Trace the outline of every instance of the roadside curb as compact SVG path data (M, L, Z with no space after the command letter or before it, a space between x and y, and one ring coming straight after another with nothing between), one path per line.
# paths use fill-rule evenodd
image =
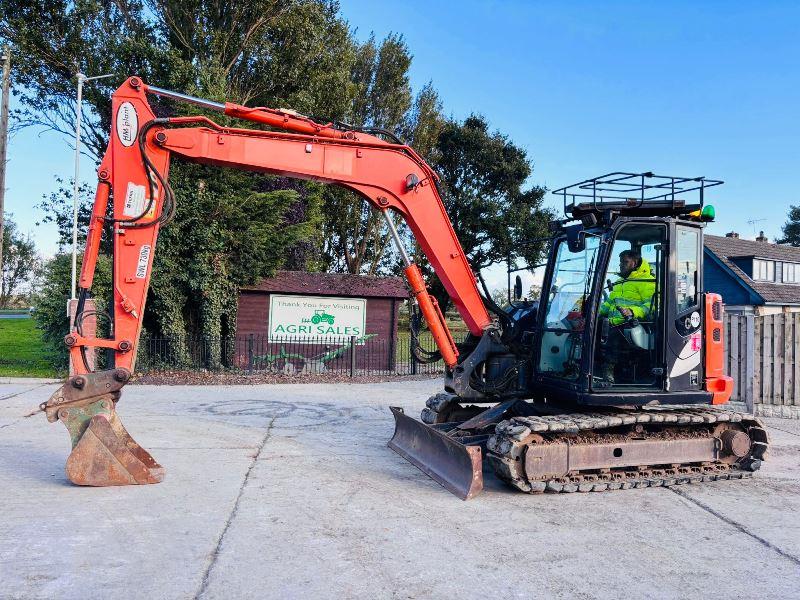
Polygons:
M61 379L45 378L16 377L0 377L0 384L40 384L59 383L63 381Z
M756 416L771 417L789 419L800 419L800 407L789 405L756 404L754 408Z

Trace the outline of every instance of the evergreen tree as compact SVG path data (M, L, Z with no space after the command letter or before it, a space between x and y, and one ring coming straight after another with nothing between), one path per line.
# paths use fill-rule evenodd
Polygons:
M491 133L484 117L472 115L460 123L455 121L447 122L437 140L435 165L441 177L440 188L445 206L456 233L473 268L479 270L505 261L509 258L533 265L539 261L544 245L530 241L548 236L547 224L553 216L542 205L545 189L537 186L523 189L532 171L532 166L524 150L511 142L507 136L497 132ZM448 306L450 299L442 284L434 280L432 290L443 309Z
M109 95L126 74L136 74L155 84L220 101L226 100L253 105L290 106L302 112L345 117L354 89L349 76L355 49L347 24L339 17L337 3L324 0L265 0L243 3L218 3L205 0L126 2L0 0L0 37L24 57L15 69L15 88L21 108L15 115L17 126L34 125L62 132L68 140L74 123L74 73L78 68L90 75L112 72L120 74L120 79L98 80L85 87L84 131L87 151L98 161L107 143L111 120ZM174 161L169 175L177 200L177 217L160 235L145 321L152 334L200 334L214 339L234 333L237 289L282 267L318 269L321 221L320 185L243 172L231 172ZM64 241L70 237L71 218L63 208L71 192L64 186L44 200L45 219L57 221ZM159 116L198 114L195 108L151 96L151 104ZM93 192L84 189L80 224L87 224ZM212 352L211 367L223 358ZM62 287L51 285L46 289L61 294ZM209 115L227 126L232 120Z
M2 270L0 274L0 309L9 308L18 298L21 293L30 287L39 273L41 261L34 242L30 235L25 235L19 232L16 223L11 219L9 214L5 216L2 240Z
M788 219L782 229L783 237L776 242L780 244L788 244L792 246L800 247L800 206L791 205L788 215Z
M70 140L74 121L74 73L79 69L86 74L117 73L120 77L94 81L85 88L84 137L87 152L99 161L106 146L111 124L109 96L126 75L139 74L146 82L219 101L228 100L253 106L289 107L317 118L379 129L404 139L440 173L444 203L473 266L482 269L511 255L535 262L540 249L524 242L543 233L548 214L541 209L542 188L522 189L532 169L526 154L504 135L489 132L485 119L473 116L461 123L444 118L441 100L430 82L414 96L408 79L412 55L400 34L358 43L333 0L258 0L242 3L222 3L205 0L111 0L0 0L0 42L8 42L22 58L15 66L15 88L20 109L14 113L15 127L36 125L61 132ZM235 332L236 290L279 268L316 269L373 274L397 271L398 263L382 214L347 190L249 173L222 171L175 160L169 175L177 200L176 220L161 231L145 322L153 334L195 333L215 338ZM60 188L44 201L45 220L54 220L67 240L72 219L65 208L71 187L59 182ZM203 113L198 108L151 96L151 104L160 117ZM82 187L80 224L87 224L94 190ZM441 286L434 286L443 307L449 301ZM235 123L229 118L208 114L224 126ZM223 358L214 354L213 365Z
M391 34L378 45L373 36L357 47L350 75L355 92L346 118L349 123L358 127L368 127L384 130L393 135L401 135L407 125L413 99L408 72L412 58L402 36ZM332 271L372 275L386 270L390 237L382 212L373 207L359 195L343 188L332 187L325 191L324 217L324 231L326 268Z
M72 253L61 252L45 263L40 286L34 297L35 310L33 314L38 329L40 329L52 363L60 370L66 370L68 363L68 353L64 341L64 336L69 330L69 318L66 312L66 300L70 297ZM105 300L111 293L111 263L107 256L99 256L94 279L93 289L97 292L95 302L97 310L102 316L108 308ZM97 319L98 335L108 334L108 320L101 317ZM82 259L79 255L77 267L80 271Z

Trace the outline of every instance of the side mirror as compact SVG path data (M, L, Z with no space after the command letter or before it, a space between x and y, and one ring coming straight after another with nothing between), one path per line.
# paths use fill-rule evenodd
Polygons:
M521 278L518 274L515 279L514 290L513 296L515 300L520 300L522 297L522 282Z
M610 322L608 317L603 317L600 322L600 344L606 344L608 340L610 332Z
M585 239L585 233L582 224L579 223L565 228L568 247L570 251L575 253L584 251L586 246Z

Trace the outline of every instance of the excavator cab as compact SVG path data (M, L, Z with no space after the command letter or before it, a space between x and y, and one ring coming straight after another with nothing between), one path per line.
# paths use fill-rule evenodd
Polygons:
M703 361L705 310L702 288L702 228L714 210L709 207L703 218L704 189L722 183L705 179L664 177L651 174L613 173L555 191L569 198L564 211L581 220L578 224L556 223L557 233L553 240L544 283L539 328L541 341L534 350L536 368L531 388L539 395L558 402L607 406L638 406L654 403L708 404L711 395L703 386L706 379ZM685 198L693 193L697 201L687 204Z
M551 223L550 245L538 304L513 303L504 313L490 303L502 331L490 331L463 352L457 367L446 374L445 393L431 397L422 415L423 425L395 411L397 429L390 446L461 498L468 499L482 490L481 450L499 478L526 492L621 489L702 480L724 470L724 478L742 478L758 467L766 451L766 431L754 417L704 407L728 401L734 382L723 373L722 299L716 294L702 293L703 227L714 215L714 208L703 204L706 190L723 182L709 179L658 176L652 173L612 173L554 191L564 198L565 218Z
M591 363L585 372L592 374L588 389L601 391L613 388L653 388L661 361L660 344L663 338L662 310L665 305L663 294L663 251L667 227L662 223L630 222L609 237L607 263L604 267L599 258L603 234L590 235L582 251L571 252L566 241L561 242L556 254L545 307L539 369L542 375L556 379L567 380L576 379L582 369L582 349L594 347L589 355ZM599 287L596 327L587 331L590 338L596 334L596 340L583 340L587 333L586 320L593 285ZM582 263L581 268L574 268L574 262Z
M564 197L565 218L550 224L552 231L539 302L512 302L505 310L486 302L496 315L499 331L489 328L482 337L469 339L462 345L458 365L446 373L445 391L476 404L514 397L572 406L640 406L650 404L712 404L716 392L731 385L721 374L721 299L702 292L702 233L705 223L713 218L714 208L703 203L706 190L723 182L714 180L615 172L554 191ZM451 414L438 410L432 422L446 421Z

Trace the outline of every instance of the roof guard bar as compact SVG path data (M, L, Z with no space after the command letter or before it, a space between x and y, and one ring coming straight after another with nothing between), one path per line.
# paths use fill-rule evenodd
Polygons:
M704 177L684 177L657 175L652 172L635 173L621 172L613 172L601 176L579 182L553 191L552 193L563 197L564 215L569 216L570 208L574 210L580 198L586 198L586 204L591 204L591 210L596 213L609 208L611 204L625 204L624 208L634 210L655 202L668 202L670 211L677 212L687 205L686 201L676 196L697 192L700 207L704 207L705 190L710 187L721 185L724 181L708 179Z

